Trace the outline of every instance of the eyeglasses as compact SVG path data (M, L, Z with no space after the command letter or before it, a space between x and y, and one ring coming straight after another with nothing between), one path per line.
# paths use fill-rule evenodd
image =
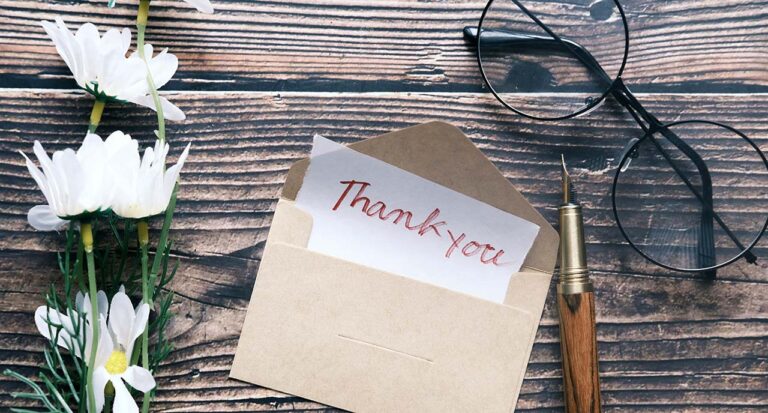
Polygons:
M687 272L701 272L707 277L714 278L718 269L743 257L751 264L758 259L751 251L768 225L768 161L757 145L743 133L725 124L706 120L688 120L663 123L644 108L622 80L629 49L629 32L625 13L617 0L582 1L510 0L489 0L477 27L465 27L464 36L476 43L478 63L486 85L500 102L513 112L532 119L547 121L570 119L590 112L610 96L627 110L643 131L642 137L631 139L620 154L612 187L613 214L619 229L629 244L645 258L664 268Z

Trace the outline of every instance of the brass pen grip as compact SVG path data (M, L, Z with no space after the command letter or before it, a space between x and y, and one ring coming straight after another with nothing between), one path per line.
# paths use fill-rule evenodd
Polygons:
M580 205L574 204L566 204L559 207L560 235L560 277L558 287L558 293L565 294L572 294L584 292L592 292L593 288L589 278L589 272L587 264L583 226L582 209Z
M560 337L563 369L565 404L567 413L596 413L601 412L601 403L595 317L594 293L589 292L574 294L558 294L558 306L560 317Z

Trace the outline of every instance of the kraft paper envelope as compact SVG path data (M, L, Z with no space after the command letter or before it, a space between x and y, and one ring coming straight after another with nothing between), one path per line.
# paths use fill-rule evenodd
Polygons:
M462 412L507 413L514 410L551 279L558 248L558 234L510 184L496 168L459 130L445 123L432 122L356 143L349 147L540 225L540 230L520 272L512 277L503 305L309 251L306 246L312 227L312 217L293 205L309 161L299 161L290 169L281 198L278 202L231 371L230 377L355 412Z

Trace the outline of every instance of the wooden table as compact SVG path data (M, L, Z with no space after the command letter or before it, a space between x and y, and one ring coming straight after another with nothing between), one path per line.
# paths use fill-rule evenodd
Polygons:
M176 350L156 374L160 388L155 406L158 411L332 411L320 404L227 379L275 204L289 165L308 154L313 133L347 143L433 119L457 124L553 224L559 193L559 155L602 160L606 167L574 172L586 207L588 245L597 291L598 332L605 411L702 411L756 412L768 410L768 286L766 241L754 250L762 258L756 267L740 262L722 271L714 285L660 269L641 259L623 240L610 213L611 164L629 137L639 136L635 123L611 101L587 117L555 124L530 121L504 110L482 86L473 51L462 39L462 26L478 22L483 1L441 0L366 1L360 0L280 1L215 0L216 14L199 14L180 1L153 1L147 40L180 56L180 70L164 91L188 114L186 122L169 124L170 139L178 146L192 141L192 157L187 161L173 235L182 270L172 285L177 294L172 332ZM31 376L42 359L43 339L37 335L31 316L55 271L55 252L61 247L61 235L33 231L26 222L26 210L43 200L17 151L29 151L36 138L50 150L77 145L85 132L91 99L83 96L37 21L61 15L72 25L89 20L100 26L133 26L137 1L126 0L109 10L105 0L86 2L45 2L0 0L0 335L0 368L12 367ZM768 147L768 1L724 0L626 0L625 6L633 36L625 79L660 119L705 118L726 122L748 133L765 151ZM519 411L562 411L557 317L549 296L518 406ZM100 130L104 133L119 128L149 142L156 118L147 110L109 105ZM18 382L0 376L0 407L13 404L8 392L22 389Z

